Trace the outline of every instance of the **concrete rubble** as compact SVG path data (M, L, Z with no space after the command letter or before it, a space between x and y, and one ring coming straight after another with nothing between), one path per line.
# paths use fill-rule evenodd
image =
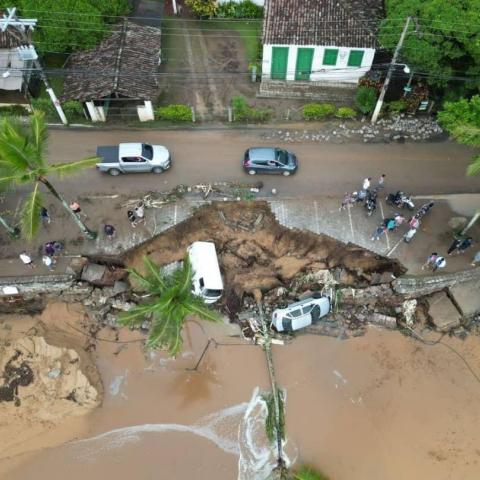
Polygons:
M461 315L445 292L436 292L427 299L429 307L428 313L433 324L438 331L446 332L459 326L461 322Z

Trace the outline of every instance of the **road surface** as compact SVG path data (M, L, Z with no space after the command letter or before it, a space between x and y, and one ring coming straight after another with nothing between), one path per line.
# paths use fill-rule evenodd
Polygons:
M71 196L78 194L104 195L120 193L134 193L169 189L176 185L220 181L249 181L261 179L268 189L277 188L279 195L286 198L304 196L320 195L341 197L346 192L360 188L362 179L369 175L375 179L382 173L387 174L387 190L401 189L413 194L432 194L480 192L480 178L467 178L464 173L473 153L472 149L451 142L390 144L331 144L323 143L276 144L281 147L289 148L297 154L301 166L293 177L259 175L252 177L242 171L241 162L245 149L252 146L272 145L271 141L261 139L261 130L155 131L143 130L51 130L48 156L50 161L57 163L95 155L97 145L116 144L120 142L139 141L163 144L172 152L173 164L171 171L161 174L132 174L115 177L100 173L94 168L71 177L55 181L59 189Z

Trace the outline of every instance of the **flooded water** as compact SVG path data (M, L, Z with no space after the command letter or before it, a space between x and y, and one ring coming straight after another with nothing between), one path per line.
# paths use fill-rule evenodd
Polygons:
M264 431L265 406L258 394L258 389L269 389L265 358L262 350L228 335L227 327L188 323L183 354L175 361L159 353L144 355L138 343L125 344L120 351L117 343L100 342L96 354L105 389L105 398L102 406L83 419L82 428L71 427L70 443L40 450L17 459L13 456L2 459L3 478L19 480L86 479L93 480L109 478L120 480L165 478L207 480L263 480L274 461ZM286 427L288 438L286 449L292 462L314 464L336 480L368 479L372 480L449 479L478 480L480 470L480 418L478 405L480 385L461 358L443 345L426 346L398 333L371 329L366 336L346 341L316 336L300 336L290 345L275 347L274 357L279 383L287 392ZM480 372L480 349L476 336L464 341L444 340L463 356L473 370ZM221 344L209 348L197 371L192 370L211 336ZM127 331L121 333L121 340L133 339L136 333ZM106 330L98 336L110 338ZM62 435L57 443L66 441Z

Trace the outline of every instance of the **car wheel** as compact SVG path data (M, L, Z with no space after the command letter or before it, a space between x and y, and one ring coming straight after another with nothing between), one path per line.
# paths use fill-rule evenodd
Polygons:
M114 176L118 176L121 172L117 169L109 169L108 172L109 175Z
M248 170L248 173L251 175L255 175L256 173L256 171L251 169L252 170Z
M290 176L290 172L288 171L284 171L283 174L283 176Z
M160 167L154 167L152 170L153 173L158 174L162 173L164 170Z

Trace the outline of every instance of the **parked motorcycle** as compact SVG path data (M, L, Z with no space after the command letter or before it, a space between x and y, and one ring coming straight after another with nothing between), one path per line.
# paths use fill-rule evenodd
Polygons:
M434 202L432 201L431 201L427 203L423 205L422 205L415 215L415 219L419 219L426 215L430 209L434 206Z
M398 208L406 208L410 210L414 210L415 206L410 196L406 195L403 191L398 191L395 193L391 193L387 195L386 200L387 204L394 206Z
M364 206L367 212L367 216L371 216L375 211L377 207L377 196L376 192L368 192Z

